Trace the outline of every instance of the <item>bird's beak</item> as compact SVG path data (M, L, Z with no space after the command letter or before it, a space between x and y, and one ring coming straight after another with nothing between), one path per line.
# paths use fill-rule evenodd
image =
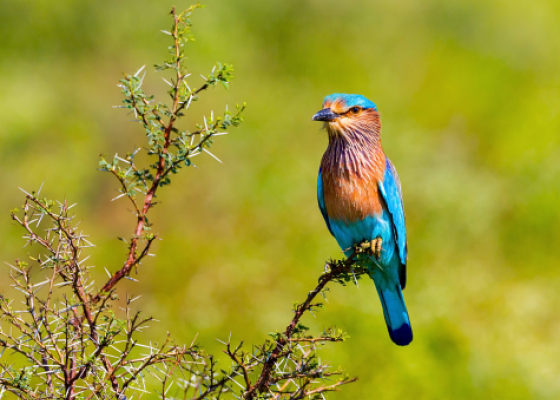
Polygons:
M336 120L338 118L338 114L332 112L330 108L325 108L316 113L312 118L313 121L325 121L327 122Z

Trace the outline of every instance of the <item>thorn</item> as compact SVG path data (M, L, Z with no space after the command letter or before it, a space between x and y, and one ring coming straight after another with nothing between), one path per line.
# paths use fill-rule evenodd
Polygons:
M190 93L192 93L192 90L191 89L185 80L183 80L184 85L185 85L189 92ZM184 75L183 79L191 75L189 74L185 76Z
M139 89L142 85L146 74L146 72L145 70L141 78L140 79L140 85L138 87Z
M45 214L41 214L40 218L39 218L37 223L36 226L37 227L38 227L42 220Z
M143 65L134 75L135 77L139 75L138 74L145 68L145 65Z
M194 347L193 346L199 334L198 332L197 332L190 346L190 347Z
M126 195L126 193L122 193L124 194L121 194L117 196L110 201L112 201L116 200Z
M116 158L125 163L130 164L130 161L127 160L120 157L121 156L115 155L115 159Z
M355 285L359 288L358 282L355 274L353 268L352 269L352 273L355 283Z
M218 161L218 162L223 163L223 162L210 152L207 149L203 148L202 149L202 150L209 154L212 157Z
M28 196L33 197L32 195L27 192L23 189L19 187L17 188L20 190Z

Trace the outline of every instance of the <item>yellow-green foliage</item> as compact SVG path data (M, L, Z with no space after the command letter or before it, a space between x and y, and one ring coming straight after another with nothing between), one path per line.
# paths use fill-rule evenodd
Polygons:
M248 102L244 126L211 148L224 164L207 157L198 161L201 168L177 176L150 220L163 241L155 246L157 257L144 264L137 283L126 282L129 292L143 295L137 306L162 321L146 333L157 337L169 329L179 341L190 343L195 335L210 352L221 348L215 337L261 342L268 332L282 329L291 318L290 305L312 288L326 258L341 254L324 225L315 200L316 173L327 138L311 120L325 95L335 92L362 93L376 103L382 115L384 148L400 171L409 233L409 281L405 294L415 334L414 342L405 349L390 343L372 282L364 280L356 287L333 287L326 310L302 322L316 331L334 324L350 334L350 340L324 350L324 357L362 379L332 398L359 399L529 399L557 399L560 395L560 344L558 249L560 245L560 101L560 53L559 2L552 0L529 2L499 0L307 1L207 0L208 9L197 13L193 32L197 38L187 53L192 71L207 71L219 58L235 65L235 91L213 91L210 99L201 98L194 109L201 117L210 113L209 101ZM114 270L121 264L127 246L115 238L129 233L135 217L123 212L125 198L111 203L119 183L96 171L99 153L128 151L139 126L109 106L120 103L121 93L114 85L123 70L134 71L145 62L162 60L166 36L153 34L169 23L162 10L171 9L172 1L6 1L0 14L0 208L5 216L0 227L0 253L5 261L25 255L18 228L9 224L8 210L22 202L17 185L32 191L45 181L44 194L77 202L76 211L93 240L103 251L93 252L94 265ZM146 92L162 93L166 88L154 82L157 75L150 71ZM1 281L0 291L8 293L8 281Z

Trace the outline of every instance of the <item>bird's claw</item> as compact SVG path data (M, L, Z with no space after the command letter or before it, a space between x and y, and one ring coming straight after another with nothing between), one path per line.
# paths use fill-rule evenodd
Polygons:
M359 252L371 252L371 254L373 254L376 259L379 259L381 255L382 247L382 238L379 237L370 241L366 241L362 242L359 246L360 250Z
M372 241L372 251L376 259L380 259L382 247L382 238L379 237L373 240Z

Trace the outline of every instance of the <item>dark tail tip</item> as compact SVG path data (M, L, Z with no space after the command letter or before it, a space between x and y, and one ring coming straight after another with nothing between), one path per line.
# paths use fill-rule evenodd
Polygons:
M407 324L402 324L398 329L394 330L389 328L389 334L392 341L396 344L400 346L405 346L409 344L413 339L413 335L412 331L411 326Z

